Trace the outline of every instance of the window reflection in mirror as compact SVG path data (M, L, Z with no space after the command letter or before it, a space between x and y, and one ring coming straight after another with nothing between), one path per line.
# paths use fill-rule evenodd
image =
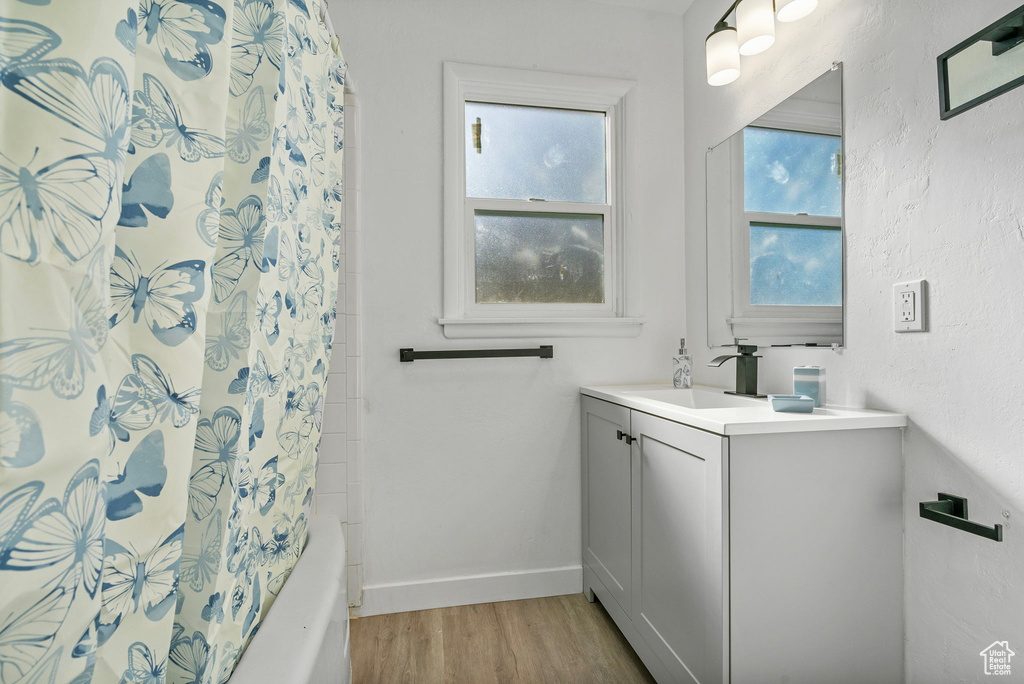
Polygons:
M731 345L738 339L761 346L788 344L841 344L843 340L843 167L841 69L837 66L710 151L707 157L708 346Z
M747 126L743 132L744 170L744 202L746 211L788 214L811 214L841 218L842 210L842 191L840 169L842 140L840 135L826 135L752 126Z

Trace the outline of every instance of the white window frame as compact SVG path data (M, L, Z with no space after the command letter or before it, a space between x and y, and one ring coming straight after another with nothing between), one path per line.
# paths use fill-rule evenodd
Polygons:
M624 80L446 62L444 68L444 316L439 321L447 338L471 338L637 336L645 319L627 316L625 299L627 212L630 179L635 178L634 129L633 103L636 83ZM465 104L469 102L530 106L599 112L606 114L607 204L467 198L465 170L466 140ZM600 304L477 304L475 292L475 211L601 215L603 219L605 302Z
M843 304L836 306L800 306L754 305L750 304L750 224L768 224L834 228L840 231L844 247L844 257L842 261L843 299L845 305L845 242L843 218L797 214L746 212L744 204L744 159L743 136L739 134L732 143L731 181L733 196L738 200L732 203L733 249L733 316L728 320L734 338L786 344L797 338L803 343L826 344L843 344ZM840 105L791 98L746 127L750 127L843 136Z

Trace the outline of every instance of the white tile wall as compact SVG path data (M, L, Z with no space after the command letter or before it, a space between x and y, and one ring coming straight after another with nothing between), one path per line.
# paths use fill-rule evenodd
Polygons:
M361 422L363 402L363 398L355 398L348 401L346 405L347 409L347 434L349 439L357 440L361 440Z
M346 372L347 356L346 358L347 346L344 341L345 332L344 317L339 312L339 317L338 324L335 331L335 342L333 348L331 361L329 369L330 376L329 380L333 378L335 374L341 374Z
M361 605L362 579L362 563L354 565L350 564L348 567L348 592L350 605ZM358 602L351 597L358 596Z
M318 493L323 494L335 494L344 493L348 490L347 475L347 465L344 463L320 463L317 473L316 488Z
M363 522L362 494L363 482L348 482L348 513L347 522L351 525L359 524Z
M348 562L352 565L362 565L362 523L355 524L349 523L348 530L350 534L348 548Z
M326 403L344 403L347 397L347 386L348 380L344 374L335 373L329 378L332 382L328 384L326 399Z
M347 353L351 356L360 356L361 340L361 321L359 316L355 315L346 315L346 319L345 323L346 333L345 341L349 348Z
M318 515L333 515L343 520L347 517L348 499L346 493L336 493L332 494L324 493L317 493L314 498L316 499Z
M323 427L323 432L327 434L345 434L348 432L347 427L347 417L348 415L346 403L327 403L324 410ZM329 391L332 384L339 384L344 385L345 379L344 374L337 374L331 373L328 379L328 385Z
M339 463L347 463L349 457L348 450L349 449L345 434L323 434L321 438L319 458L319 465ZM333 380L329 378L329 382Z
M345 97L345 132L343 225L335 340L329 372L317 480L312 509L319 515L336 515L342 522L347 542L348 597L351 605L360 605L362 588L363 524L362 444L360 440L362 416L361 301L359 247L361 242L357 214L359 186L359 108L355 97L347 93Z
M363 482L362 471L362 462L363 455L362 442L358 440L347 440L347 454L346 461L348 465L349 479L354 482Z
M358 370L360 359L357 357L350 357L347 359L346 378L347 384L345 398L356 399L362 396L361 390L362 380L361 375Z

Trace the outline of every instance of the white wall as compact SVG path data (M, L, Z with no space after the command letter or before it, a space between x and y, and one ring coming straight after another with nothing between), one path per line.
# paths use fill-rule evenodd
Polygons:
M362 503L362 445L360 438L362 391L360 291L361 268L359 249L361 232L358 212L360 139L358 98L353 92L345 92L345 107L343 240L340 259L336 328L329 372L313 506L314 514L335 516L340 520L346 545L348 597L357 604L360 598L362 567L363 510Z
M359 283L363 307L365 497L364 614L552 592L580 590L579 385L669 378L671 357L684 328L681 17L577 0L347 0L332 4L332 16L360 98L362 274ZM628 283L649 322L636 339L589 339L446 341L436 320L442 315L442 62L448 60L638 80L639 176L627 242L643 266ZM527 346L545 341L555 344L555 360L519 359L428 361L399 364L399 347L436 348Z
M848 347L845 351L769 350L762 361L761 388L770 392L789 391L793 365L816 364L827 367L829 401L908 412L911 422L905 434L906 662L908 681L927 684L982 680L980 651L998 638L1024 653L1024 452L1024 413L1019 406L1024 390L1024 294L1020 280L1024 264L1024 114L1024 89L1019 89L943 123L938 118L936 56L1016 7L1020 0L822 0L818 11L799 23L778 25L778 42L769 52L743 60L743 76L732 85L716 89L706 85L703 42L724 9L721 0L697 0L685 16L687 318L698 382L727 386L732 380L731 365L715 371L703 367L711 352L697 342L706 339L704 240L704 152L825 71L835 59L844 62L845 94ZM999 544L919 518L917 502L934 499L939 490L969 497L971 518L990 524L1005 523L1005 541ZM892 331L892 283L925 276L931 285L931 332L898 335Z

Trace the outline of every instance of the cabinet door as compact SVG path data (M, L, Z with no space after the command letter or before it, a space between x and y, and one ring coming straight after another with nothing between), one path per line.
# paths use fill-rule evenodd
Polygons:
M631 581L631 451L625 439L618 439L617 432L629 433L629 409L584 395L582 399L583 501L583 557L624 612L630 613Z
M727 442L723 437L634 411L630 417L635 451L633 479L633 578L634 604L633 621L645 641L655 651L676 682L707 684L728 681L724 617L727 613L723 568L728 567L724 555L729 547L722 542L725 529Z

